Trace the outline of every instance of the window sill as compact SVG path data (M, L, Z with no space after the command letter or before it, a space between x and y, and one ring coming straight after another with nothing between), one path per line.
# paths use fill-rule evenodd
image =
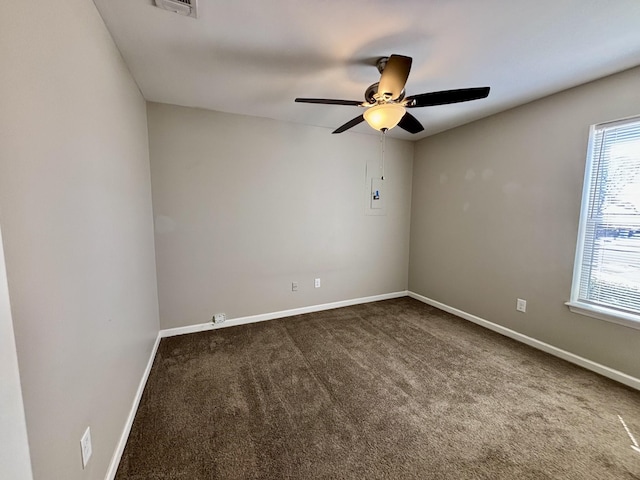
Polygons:
M566 302L565 305L567 305L571 311L571 312L591 317L635 329L640 329L640 315L631 314L603 307L587 304L575 302Z

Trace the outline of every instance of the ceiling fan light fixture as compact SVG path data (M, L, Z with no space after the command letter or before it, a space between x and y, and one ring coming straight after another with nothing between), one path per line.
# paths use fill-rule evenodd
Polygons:
M350 100L327 99L323 98L296 98L295 102L318 104L354 106L364 107L366 111L336 129L331 134L343 133L365 121L374 129L384 132L396 126L412 134L423 132L424 128L418 119L407 112L406 108L412 108L444 105L481 99L489 95L490 87L479 87L431 92L415 95L405 98L405 89L412 63L411 57L394 54L378 60L377 66L381 76L379 81L369 86L365 92L365 102ZM155 0L160 1L178 1L176 0ZM196 1L194 0L179 0L183 1Z
M388 103L384 104L381 104L368 108L363 115L367 123L373 128L377 130L389 130L396 126L404 116L406 112L405 108L400 105L392 103Z

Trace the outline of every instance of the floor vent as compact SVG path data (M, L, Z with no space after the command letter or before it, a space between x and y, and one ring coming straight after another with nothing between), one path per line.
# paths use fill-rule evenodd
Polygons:
M160 8L185 16L197 18L197 0L155 0L155 4Z

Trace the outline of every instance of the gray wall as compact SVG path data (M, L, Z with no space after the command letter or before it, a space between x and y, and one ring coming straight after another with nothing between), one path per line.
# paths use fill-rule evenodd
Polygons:
M296 125L265 119L150 103L148 107L149 132L161 326L167 328L208 322L215 312L225 312L229 318L270 312L404 290L407 286L410 204L413 143L388 139L386 153L386 216L364 215L368 195L365 186L365 171L378 173L381 159L380 143L375 136L355 134L332 135L328 129ZM322 280L322 287L316 290L312 283L317 276ZM299 281L299 292L291 292L291 281Z
M0 78L0 213L11 306L33 470L35 479L103 479L126 420L159 327L155 273L150 178L145 103L91 0L69 0L62 2L12 3L9 12L0 16L0 57L3 63ZM93 456L86 470L81 467L79 439L90 424L93 438Z
M422 140L416 146L413 180L409 287L412 291L631 375L640 378L640 331L571 313L563 302L569 301L589 128L591 124L638 114L640 102L640 69L633 69ZM515 312L516 297L527 299L527 314Z

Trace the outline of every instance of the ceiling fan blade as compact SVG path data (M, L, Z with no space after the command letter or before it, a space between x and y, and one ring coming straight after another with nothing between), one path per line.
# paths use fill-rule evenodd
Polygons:
M489 95L490 87L479 87L477 88L470 88L453 90L449 90L433 92L410 96L406 99L409 103L405 106L411 108L449 104L463 102L485 98Z
M413 134L423 131L425 129L422 125L413 115L408 112L407 111L398 124L399 127Z
M338 105L357 106L361 106L363 102L362 101L348 100L327 99L317 98L296 98L294 102L305 103L321 104Z
M359 124L364 121L364 116L360 115L341 126L331 133L336 134L338 134L343 132Z
M381 76L378 89L378 93L383 94L387 93L391 95L391 99L395 99L399 98L404 88L408 78L413 58L400 55L391 55L388 60Z

